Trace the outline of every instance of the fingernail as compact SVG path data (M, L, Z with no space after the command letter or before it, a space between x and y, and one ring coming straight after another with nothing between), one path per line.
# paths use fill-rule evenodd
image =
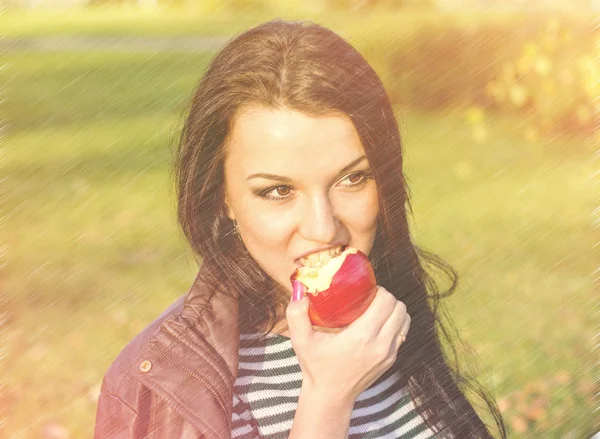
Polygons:
M293 286L292 301L297 301L301 300L304 296L305 288L304 284L299 281L295 280L292 282Z

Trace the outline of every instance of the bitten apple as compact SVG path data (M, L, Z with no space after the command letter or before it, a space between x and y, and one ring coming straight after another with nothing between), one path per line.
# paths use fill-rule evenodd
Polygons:
M307 259L303 259L304 266L297 268L290 278L292 283L299 282L305 286L305 294L309 299L309 317L313 325L326 328L339 328L349 325L367 309L375 296L377 286L374 271L367 256L356 248L348 247L343 250L327 254L322 258L309 256Z

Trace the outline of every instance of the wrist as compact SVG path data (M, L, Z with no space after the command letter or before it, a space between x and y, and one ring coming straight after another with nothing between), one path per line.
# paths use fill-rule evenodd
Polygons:
M307 383L303 383L297 408L291 432L288 439L303 439L307 438L316 439L347 439L352 412L355 400L347 398L338 398L332 395L330 391L316 388Z
M337 391L333 391L326 389L320 388L309 382L303 381L301 389L301 396L303 396L305 400L309 400L313 406L326 410L347 411L351 412L355 404L356 398L346 393Z

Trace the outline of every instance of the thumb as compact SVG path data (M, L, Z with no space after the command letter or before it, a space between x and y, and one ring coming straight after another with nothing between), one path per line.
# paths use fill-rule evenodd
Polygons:
M289 304L286 311L287 323L290 333L295 335L297 337L306 337L312 330L312 325L308 314L309 300L305 293L306 287L301 282L294 280L293 283L293 288L292 299Z

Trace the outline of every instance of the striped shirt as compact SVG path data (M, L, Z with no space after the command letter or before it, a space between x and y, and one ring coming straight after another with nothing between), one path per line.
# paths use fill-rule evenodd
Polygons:
M270 439L287 439L291 430L301 390L302 374L290 338L277 334L269 334L264 342L253 347L247 346L247 341L258 339L258 334L241 334L240 341L238 376L234 384L233 395L232 426L232 438L253 439L261 438ZM353 408L348 435L349 439L367 438L372 439L426 439L435 437L434 432L427 427L411 400L407 386L399 389L397 372L388 371L358 397Z

